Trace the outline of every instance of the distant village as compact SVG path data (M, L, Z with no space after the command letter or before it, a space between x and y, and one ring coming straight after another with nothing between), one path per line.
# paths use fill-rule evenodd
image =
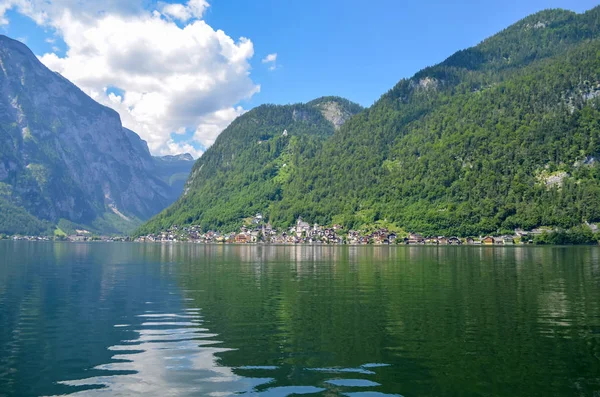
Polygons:
M66 236L56 236L52 237L48 236L20 235L0 235L0 240L7 239L17 241L57 241L80 242L96 241L107 242L127 242L132 241L131 238L124 236L97 236L88 231L83 232L79 232L75 234Z
M367 233L354 230L346 231L339 225L327 227L316 224L311 225L299 218L294 226L284 230L277 230L264 220L262 214L256 214L252 219L251 225L243 226L238 233L203 232L199 226L186 226L180 227L176 225L161 233L138 237L135 242L179 242L241 244L257 243L280 244L339 244L362 245L372 244L381 245L403 244L418 245L499 245L532 244L534 235L542 234L545 230L539 229L527 231L517 229L513 235L493 236L483 236L476 238L461 238L454 236L426 236L416 233L401 235L383 228Z
M417 233L399 233L383 228L368 232L352 230L346 231L340 224L327 227L316 224L312 225L298 217L295 226L281 230L277 230L264 220L263 215L259 213L248 219L248 225L241 227L239 233L224 233L213 231L203 232L199 226L181 226L174 225L167 230L156 234L150 234L133 239L127 236L97 236L86 230L76 230L72 235L56 236L44 236L0 235L0 240L5 239L31 241L57 241L84 242L92 241L113 242L176 242L238 244L300 244L397 245L401 244L414 245L512 245L533 244L536 236L557 231L549 228L539 228L528 231L516 229L512 235L470 237L462 238L455 236L427 236ZM586 223L593 233L598 233L597 225Z

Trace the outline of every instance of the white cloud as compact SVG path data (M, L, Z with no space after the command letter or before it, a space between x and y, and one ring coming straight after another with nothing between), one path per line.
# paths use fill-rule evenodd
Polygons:
M67 46L66 56L60 57L53 52L39 57L43 63L72 81L96 100L118 111L125 126L135 131L148 142L151 151L156 154L166 154L190 151L196 156L202 153L190 146L195 142L207 147L211 145L222 130L244 110L235 104L257 93L261 88L251 80L249 60L254 56L253 44L248 38L233 39L221 30L216 30L200 19L208 6L206 0L190 0L184 4L158 4L158 11L142 9L144 0L91 2L82 5L81 0L9 0L10 7L0 3L0 22L4 19L4 12L12 7L35 20L40 26L54 28ZM171 132L194 131L192 141L174 142L171 138ZM112 94L107 87L116 87L123 91L123 95ZM173 21L185 22L182 27Z
M189 143L185 142L175 142L172 138L165 144L168 149L163 153L170 154L174 154L187 153L191 154L194 158L198 158L203 154L203 150L200 150L193 146Z
M209 5L205 0L189 0L187 4L167 3L161 3L162 14L173 18L182 22L186 22L194 18L201 18L204 12Z
M91 0L0 0L0 19L8 23L8 21L5 16L6 11L13 8L18 12L31 18L39 25L48 25L56 27L56 23L63 13L67 13L71 15L73 19L81 21L90 21L109 14L116 14L124 17L138 15L144 12L144 0L105 0L101 1Z
M277 53L271 53L273 54L268 54L264 59L263 57L262 63L267 63L276 62L277 58Z
M267 68L271 71L277 69L277 53L271 53L273 54L269 54L264 58L262 59L262 63L265 64L270 64L269 68Z
M230 122L245 112L245 111L242 107L238 106L239 107L222 109L202 117L202 119L197 128L194 135L198 141L201 139L206 142L207 146L212 145L222 130L228 126Z

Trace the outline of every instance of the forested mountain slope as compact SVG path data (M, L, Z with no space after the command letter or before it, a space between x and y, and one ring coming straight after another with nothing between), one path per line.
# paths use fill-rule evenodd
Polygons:
M460 51L438 65L424 69L411 78L402 80L371 107L350 119L319 145L305 145L295 150L292 165L276 185L264 190L254 189L251 183L231 184L241 173L231 169L229 158L210 155L198 162L196 169L228 176L220 180L219 195L210 201L180 199L177 212L191 215L167 219L153 226L167 227L171 221L200 224L211 227L222 226L247 215L243 210L262 211L275 225L291 225L299 215L308 221L323 224L339 223L348 228L360 228L383 220L409 230L430 234L474 235L541 226L569 227L600 220L600 113L598 109L600 93L600 11L599 7L582 14L561 10L546 10L528 17L472 48ZM231 159L239 154L238 147L257 143L245 136L247 124L239 123L239 132L228 136ZM265 169L249 167L244 182L263 177ZM227 222L206 222L205 212L214 209L211 218L217 219L228 211ZM258 112L256 122L267 127L272 121ZM201 182L192 178L190 189ZM235 205L214 206L234 200Z
M600 190L597 161L599 150L600 118L597 97L600 93L599 7L580 15L561 10L545 11L529 17L473 48L459 52L441 64L421 71L412 78L401 81L371 108L352 119L326 143L319 153L298 167L283 196L270 213L273 218L288 222L298 215L325 224L336 222L355 228L384 218L407 229L430 234L479 234L520 227L527 229L542 225L566 227L600 220Z
M157 216L141 228L137 233L150 233L167 228L174 224L198 224L207 229L218 229L233 230L238 228L243 219L259 212L267 211L271 203L281 200L284 187L303 157L314 155L325 139L329 137L353 115L362 110L360 106L342 98L334 97L323 97L307 103L282 106L262 105L237 118L195 164L186 186L184 195L172 206Z

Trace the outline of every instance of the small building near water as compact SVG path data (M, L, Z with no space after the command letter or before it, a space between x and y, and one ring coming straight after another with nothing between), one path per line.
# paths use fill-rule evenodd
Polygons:
M462 242L459 238L454 236L455 237L451 237L447 240L449 245L461 245L462 243Z

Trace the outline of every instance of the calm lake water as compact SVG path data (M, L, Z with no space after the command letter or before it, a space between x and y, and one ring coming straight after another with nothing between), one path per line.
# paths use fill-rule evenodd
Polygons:
M337 396L600 396L600 247L307 247L170 245L0 242L0 396L96 395L221 396L236 394L283 396L295 394Z

